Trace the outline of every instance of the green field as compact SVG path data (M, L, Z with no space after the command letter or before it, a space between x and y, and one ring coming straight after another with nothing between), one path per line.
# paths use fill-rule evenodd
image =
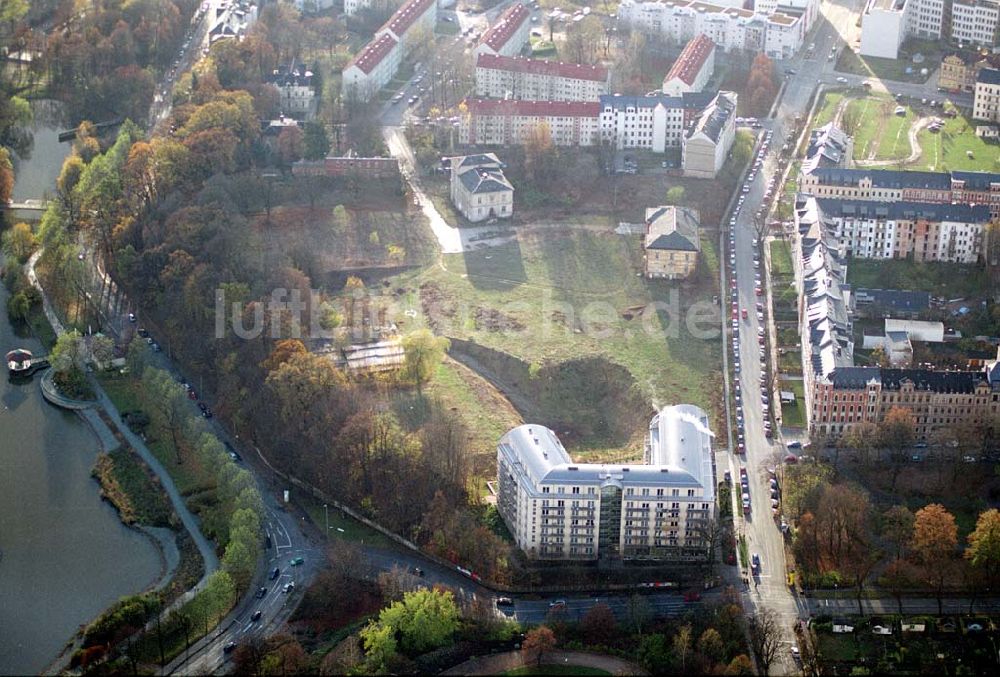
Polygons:
M842 92L828 91L823 94L812 121L812 128L820 127L830 122L834 119L837 109L845 95Z
M795 392L796 402L793 404L782 403L781 407L782 411L782 420L783 426L790 427L805 427L806 423L806 404L804 396L804 383L800 380L783 380L780 384L780 390Z
M885 95L865 95L851 99L840 122L843 127L849 111L856 119L854 134L854 159L861 162L867 161L906 160L912 151L909 139L909 130L919 119L933 116L941 120L945 126L936 134L925 127L916 135L922 153L914 163L903 165L906 170L921 171L944 171L953 170L995 172L1000 170L1000 144L975 136L976 123L960 113L954 118L943 116L943 108L933 108L905 101L899 102ZM827 92L819 105L811 126L818 127L832 120L838 107L847 95L839 92ZM894 110L899 104L905 108L905 116L894 115Z
M687 402L711 409L709 376L718 360L718 308L710 301L717 291L717 260L712 236L703 236L699 266L692 279L684 282L650 281L639 275L642 263L639 239L584 229L554 229L524 233L513 243L472 252L443 256L443 264L397 277L394 286L410 289L423 287L424 312L429 299L426 290L433 288L435 330L446 336L465 339L515 356L529 364L544 366L581 358L600 356L627 368L641 393L654 405ZM687 326L692 305L699 314L698 327L707 327L704 338L695 338ZM412 304L412 294L401 299Z
M916 119L912 109L906 106L906 112L902 116L894 114L885 107L878 111L878 116L884 120L883 125L879 132L879 137L874 160L903 160L909 157L912 150L909 140L909 131ZM893 109L896 107L890 104Z
M873 77L883 80L914 83L925 83L938 65L940 60L940 47L931 41L914 41L910 40L900 52L900 59L891 59L863 56L846 47L841 50L836 65L837 72ZM913 64L908 55L918 50L927 58L922 64ZM929 72L925 75L920 72L924 67ZM905 71L908 67L912 70L909 74Z
M945 125L940 132L935 133L925 128L920 131L917 136L922 152L918 162L912 165L908 165L906 169L931 171L954 170L995 172L1000 171L1000 144L980 138L975 133L976 123L960 114L954 118L939 116Z
M776 240L770 241L771 270L773 275L778 276L790 276L794 274L790 246L786 240Z

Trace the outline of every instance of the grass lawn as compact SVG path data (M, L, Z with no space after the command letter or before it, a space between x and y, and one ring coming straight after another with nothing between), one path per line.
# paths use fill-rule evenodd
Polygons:
M786 350L779 355L779 369L782 373L789 374L801 374L802 363L800 350L794 349L792 350Z
M348 516L332 506L325 510L322 502L307 493L300 491L295 491L295 502L303 509L321 533L327 525L327 513L329 518L329 538L356 542L378 547L389 548L397 547L396 543L381 533Z
M918 263L907 260L870 260L853 258L848 264L848 282L852 287L894 289L924 291L947 298L978 297L989 287L989 282L983 269L978 266L936 262Z
M844 93L840 92L828 91L822 95L821 101L817 108L811 124L811 128L820 127L830 122L834 119L837 109L844 97Z
M911 127L917 119L911 108L907 107L904 116L892 114L895 104L880 107L879 116L885 121L880 131L875 154L875 160L906 159L912 153L908 135Z
M933 61L933 55L922 64L913 64L909 59L903 58L902 51L899 59L890 59L862 56L848 47L842 49L836 64L836 71L887 80L924 84L938 65ZM928 68L928 74L924 75L920 72L922 68ZM912 70L909 74L905 71L908 67ZM924 56L928 56L928 51L923 51Z
M908 165L906 169L931 171L956 170L992 172L1000 171L1000 144L980 138L975 133L976 123L960 114L954 118L938 116L944 123L943 129L938 133L934 133L925 128L919 132L917 136L922 152L918 162L912 165ZM967 156L970 150L973 157Z
M611 673L601 669L592 667L557 664L552 665L530 666L524 666L507 671L501 674L508 675L579 675L583 676L590 675L610 675Z
M717 363L718 309L710 300L717 292L717 260L712 236L703 236L701 261L692 279L684 282L650 281L639 275L642 263L639 238L581 229L553 229L524 232L511 244L468 253L443 256L444 267L433 266L397 277L394 287L433 289L434 297L423 291L420 319L428 312L438 334L470 340L541 367L580 358L601 357L630 371L638 391L655 406L684 402L711 409L709 377ZM704 330L694 337L688 327L692 305Z
M774 276L794 276L794 271L791 256L791 249L789 243L785 240L778 239L770 241L771 270Z
M796 402L791 404L787 403L782 403L782 422L785 427L805 427L806 423L806 414L805 409L806 405L804 397L804 383L800 380L783 380L780 384L781 390L794 392L796 397Z
M871 97L866 97L859 99L853 99L847 105L843 114L847 115L849 111L857 116L856 130L853 135L854 141L854 159L864 159L868 157L870 146L877 137L877 130L879 122L878 118L872 119L871 112L873 108L878 108L878 100Z

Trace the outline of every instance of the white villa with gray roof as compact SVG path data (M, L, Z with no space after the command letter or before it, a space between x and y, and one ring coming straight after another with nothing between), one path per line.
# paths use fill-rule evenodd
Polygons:
M708 415L696 406L684 404L663 408L650 422L644 465L574 463L554 432L543 425L525 424L506 432L498 444L498 509L519 546L531 559L552 560L643 559L704 559L709 551L708 535L715 513L715 483Z
M503 173L504 164L492 153L451 157L450 197L455 206L470 222L478 222L495 218L510 218L513 213L513 201L514 189Z

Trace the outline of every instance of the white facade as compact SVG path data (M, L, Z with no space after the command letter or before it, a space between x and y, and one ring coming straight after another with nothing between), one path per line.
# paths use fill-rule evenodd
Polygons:
M691 122L711 100L711 93L690 93L679 97L661 95L648 97L609 95L600 98L600 128L602 140L620 149L639 148L661 153L668 148L680 147L686 125Z
M881 58L896 59L901 45L908 32L910 5L913 0L871 0L862 17L862 30L860 48L860 55Z
M737 95L732 92L719 92L714 100L700 115L694 127L685 134L682 146L682 164L684 175L696 178L714 178L722 168L735 139L735 122L737 103Z
M901 45L908 36L934 40L949 40L965 45L992 46L996 44L997 25L1000 20L1000 9L996 0L868 0L868 4L862 16L862 35L860 53L865 56L896 59Z
M477 60L476 73L476 96L480 98L505 98L544 101L597 101L608 89L608 70L602 66L587 66L522 58L480 54Z
M575 464L554 433L544 426L529 424L514 428L501 438L497 452L498 491L497 507L520 548L532 559L702 559L708 554L706 535L715 514L715 481L712 465L711 437L705 412L691 404L664 408L650 423L644 465Z
M412 47L414 36L423 31L433 31L436 20L437 0L406 0L375 34L373 38L348 64L342 72L342 90L345 96L368 101L393 78L402 60Z
M471 222L478 222L495 218L511 218L513 214L513 203L514 189L503 173L503 165L494 153L451 157L450 197L457 209Z
M941 39L943 26L945 4L944 0L912 0L909 27L909 33L921 38L936 39Z
M363 101L367 101L374 97L394 76L400 65L403 51L393 36L384 34L371 41L342 71L342 90L345 97Z
M1000 5L993 0L954 0L952 8L952 39L966 45L992 46L996 44L997 28L1000 21Z
M479 145L523 145L543 125L547 127L553 144L561 146L595 146L599 140L598 104L594 102L570 102L471 100L464 103L468 111L459 122L459 143Z
M373 4L373 0L344 0L344 11L347 16L353 16L361 10L365 8L369 7Z
M700 33L706 35L721 49L763 52L775 59L789 58L802 47L803 40L818 14L818 0L793 0L784 3L796 16L783 13L778 3L762 5L753 12L728 4L702 2L698 0L621 0L618 11L618 19L644 32L661 35L678 42L687 41Z
M973 119L994 122L1000 122L1000 71L984 68L979 73L975 87L973 111Z
M475 54L489 54L516 57L528 42L531 25L529 19L531 14L523 4L518 3L508 8L498 19L483 35L475 50Z

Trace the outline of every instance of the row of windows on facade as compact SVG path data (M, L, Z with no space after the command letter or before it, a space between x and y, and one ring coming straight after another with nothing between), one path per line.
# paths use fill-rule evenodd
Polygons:
M566 487L556 486L558 487L542 486L542 494L557 493L581 494L581 487L571 487L569 492L565 491ZM650 488L646 487L641 489L640 496L652 496ZM628 487L624 490L626 496L636 495L634 487ZM665 489L657 487L655 495L659 497L665 496ZM596 487L587 487L587 495L596 495ZM671 490L670 496L680 496L680 490L675 488ZM696 495L696 489L687 489L687 496L692 497ZM548 505L548 500L543 500L543 506ZM563 501L559 501L558 505L563 506ZM556 489L551 492L550 489Z

